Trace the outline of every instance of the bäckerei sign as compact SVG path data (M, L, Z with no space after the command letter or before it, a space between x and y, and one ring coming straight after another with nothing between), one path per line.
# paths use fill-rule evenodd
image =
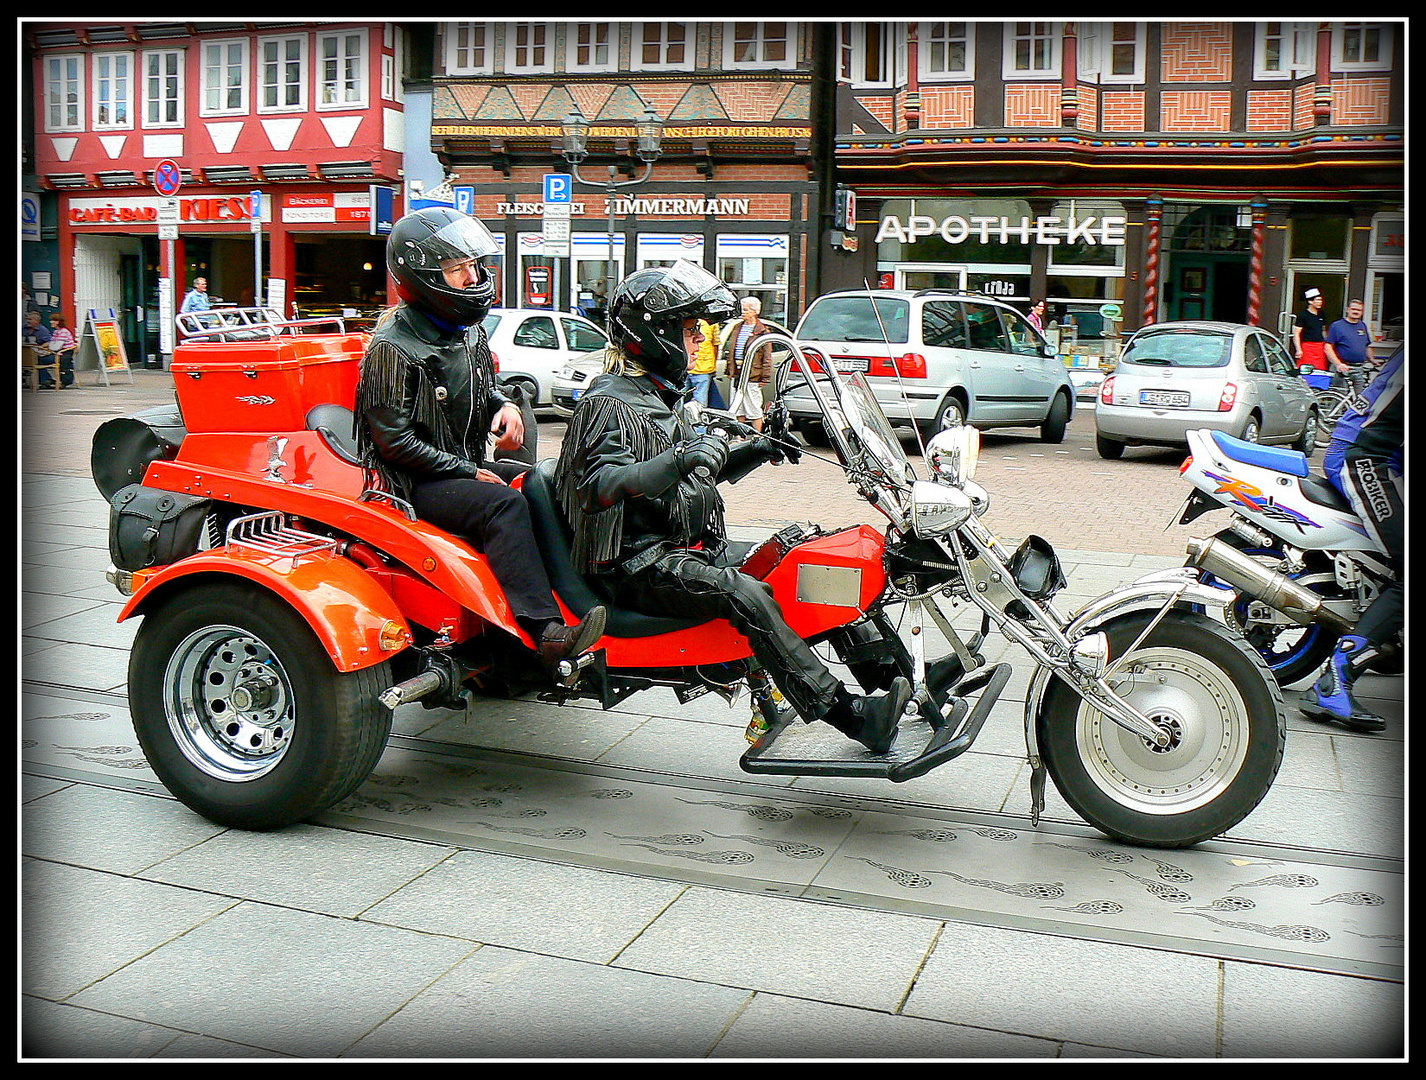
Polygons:
M930 216L913 214L905 217L891 215L882 217L876 238L877 244L888 239L910 244L924 237L938 236L951 245L965 242L1039 244L1050 246L1081 243L1089 245L1122 246L1126 243L1126 218L1122 216L1068 216L1013 217L985 215L948 215L938 220Z

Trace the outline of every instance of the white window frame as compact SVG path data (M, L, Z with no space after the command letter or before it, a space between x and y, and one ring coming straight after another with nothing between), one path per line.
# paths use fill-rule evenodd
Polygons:
M186 74L185 49L152 49L140 53L141 105L141 127L149 130L182 128L185 124ZM150 64L152 60L172 61L172 71L166 69L157 77L162 83L172 78L175 84L171 95L163 90L155 96L153 89L154 76L150 74ZM151 109L156 103L163 112L171 100L173 107L173 118L151 117Z
M921 81L969 81L974 79L975 65L976 24L971 21L947 21L941 22L923 21L918 24L918 72ZM938 45L944 48L948 57L951 48L956 42L964 45L965 65L962 71L938 70L932 67L933 48ZM952 34L951 29L954 25L964 28L960 34ZM934 31L934 27L945 27L939 34Z
M83 130L85 119L85 56L77 53L45 56L44 68L45 130L49 132L76 131Z
M91 59L91 125L94 130L131 130L134 125L135 99L135 54L131 51L95 52ZM112 64L123 61L127 70L121 75L112 73ZM125 115L120 119L113 118L112 109L121 104ZM100 112L106 106L111 107L111 119L101 119ZM107 92L101 92L101 84L108 84L110 88Z
M738 20L725 23L724 38L724 66L726 70L756 70L787 69L795 64L798 29L798 24L789 21L771 22L744 20ZM752 27L752 37L746 40L756 53L756 57L752 59L739 59L737 33L739 27ZM779 40L782 44L784 55L780 58L770 58L766 55L768 43ZM782 27L782 37L770 37L768 27Z
M902 53L896 46L896 24L888 22L868 23L838 23L838 55L837 80L861 88L876 88L893 86L896 76L896 57ZM879 60L882 78L868 78L868 60L867 29L871 25L879 28L881 40Z
M543 22L517 22L505 24L505 72L512 74L538 74L554 72L556 24ZM543 35L542 40L536 43L536 35Z
M317 111L364 109L368 106L370 93L370 48L367 28L353 28L318 33L315 38L315 61L312 66ZM335 86L339 95L351 92L345 89L351 81L355 83L355 95L330 101L326 100L330 87ZM337 53L335 57L327 57L328 43L336 43ZM339 71L335 79L329 77L327 68L334 63ZM347 51L351 41L356 41L355 52ZM354 80L348 77L355 70Z
M454 22L446 25L443 46L443 64L445 73L449 75L485 75L494 73L494 54L497 24L493 22Z
M288 113L306 111L308 91L308 36L304 34L267 36L257 39L255 84L257 88L256 112L264 114ZM283 91L290 86L297 87L299 101L295 103L285 103ZM268 45L276 46L281 51L277 60L269 61L265 55ZM288 66L295 63L297 68L297 77L293 80L282 77ZM270 86L276 90L278 100L272 104L266 104L265 97ZM287 57L287 45L297 43L298 53L295 59ZM278 77L272 84L267 81L268 68L275 68Z
M636 70L691 70L694 63L694 52L697 36L694 24L687 22L651 22L635 24L632 61L631 66ZM676 60L668 58L670 47L675 43L669 28L682 27L683 36L681 40L682 56ZM645 59L644 51L649 44L657 47L659 58L656 62ZM649 39L649 31L657 31L656 39Z
M1093 22L1090 37L1089 57L1098 82L1113 84L1135 84L1144 83L1146 79L1147 23L1124 20ZM1122 43L1115 36L1115 28L1122 25L1134 28L1132 44L1134 56L1132 71L1125 73L1116 73L1112 70L1115 45ZM1079 57L1084 57L1084 38L1082 34Z
M579 22L569 24L566 30L566 71L577 73L613 71L618 69L618 43L617 24L605 22ZM581 61L579 55L581 48L589 51L589 61ZM580 42L580 34L588 32L589 42ZM596 58L600 50L605 51L606 59L601 61Z
M199 104L199 115L204 117L227 116L249 113L249 87L251 82L249 44L248 39L216 39L201 41L200 46L201 68L201 84ZM234 106L222 105L215 107L209 105L209 95L215 92L225 101L231 88L238 90L238 104ZM222 50L222 59L219 65L220 85L214 86L212 80L214 68L210 61L210 52L214 49ZM239 77L235 87L228 83L226 77L236 67ZM238 58L234 61L230 49L238 49Z
M1311 73L1315 68L1315 23L1285 22L1260 22L1254 25L1254 80L1287 80ZM1267 46L1273 39L1281 42L1279 67L1268 67ZM1268 33L1271 25L1280 27L1276 34Z
M1039 21L1018 20L1006 23L1002 57L1002 76L1007 80L1051 80L1060 78L1062 63L1062 23ZM1029 66L1022 68L1017 65L1017 54L1019 42L1027 40L1032 44L1041 40L1047 43L1048 62L1044 67ZM1019 32L1022 25L1031 28L1027 34Z
M1390 24L1374 22L1335 23L1332 28L1331 69L1335 72L1360 72L1389 70L1392 64L1393 46L1393 28ZM1348 60L1343 57L1350 30L1363 34L1373 32L1379 35L1377 59L1372 60Z

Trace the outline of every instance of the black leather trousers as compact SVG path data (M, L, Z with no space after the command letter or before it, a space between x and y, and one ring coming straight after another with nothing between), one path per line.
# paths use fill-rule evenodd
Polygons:
M788 627L768 585L702 551L677 550L666 554L633 575L618 574L613 587L617 604L651 614L727 619L748 639L756 658L798 713L807 721L825 718L843 692L842 685L805 641Z
M512 612L531 632L548 620L563 621L536 545L527 501L521 491L502 484L463 477L415 482L411 500L419 518L461 537L486 556L492 572L503 589ZM509 462L492 462L483 467L509 480L527 467Z

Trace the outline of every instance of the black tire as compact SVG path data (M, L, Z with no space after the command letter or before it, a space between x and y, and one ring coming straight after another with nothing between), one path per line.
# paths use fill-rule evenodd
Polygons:
M1132 844L1168 848L1186 847L1226 832L1246 817L1266 795L1279 768L1285 745L1285 720L1280 691L1262 661L1229 630L1207 617L1172 611L1132 654L1139 675L1119 684L1118 692L1152 719L1168 724L1175 731L1175 744L1160 752L1086 703L1062 679L1052 678L1037 719L1040 748L1049 773L1067 803L1084 819L1110 837ZM1118 616L1101 628L1109 638L1111 664L1135 641L1149 620L1145 613Z
M1293 448L1306 455L1310 456L1317 447L1320 422L1316 409L1310 409L1307 418L1297 440L1292 444Z
M969 409L960 391L952 391L941 401L933 420L922 424L923 435L928 439L953 427L967 425Z
M1124 443L1109 439L1096 433L1096 451L1101 458L1115 460L1122 458L1125 448Z
M1040 428L1041 441L1051 444L1063 443L1070 415L1070 406L1068 398L1063 394L1056 394L1046 419Z
M1261 439L1261 420L1256 414L1252 414L1245 422L1243 428L1237 436L1243 441L1257 444Z
M352 793L372 771L385 748L392 717L376 696L391 683L389 662L345 674L337 671L315 634L296 611L269 591L237 580L202 583L171 595L145 616L134 641L129 668L129 704L135 732L147 760L167 789L190 809L221 825L252 830L276 829L316 815Z

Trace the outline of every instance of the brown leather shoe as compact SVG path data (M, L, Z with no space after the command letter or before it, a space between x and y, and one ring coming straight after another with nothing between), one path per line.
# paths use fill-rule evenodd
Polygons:
M538 650L541 660L547 668L553 669L563 660L580 655L587 651L603 636L606 622L606 609L602 606L594 606L579 623L569 626L556 622L549 623L538 644Z

